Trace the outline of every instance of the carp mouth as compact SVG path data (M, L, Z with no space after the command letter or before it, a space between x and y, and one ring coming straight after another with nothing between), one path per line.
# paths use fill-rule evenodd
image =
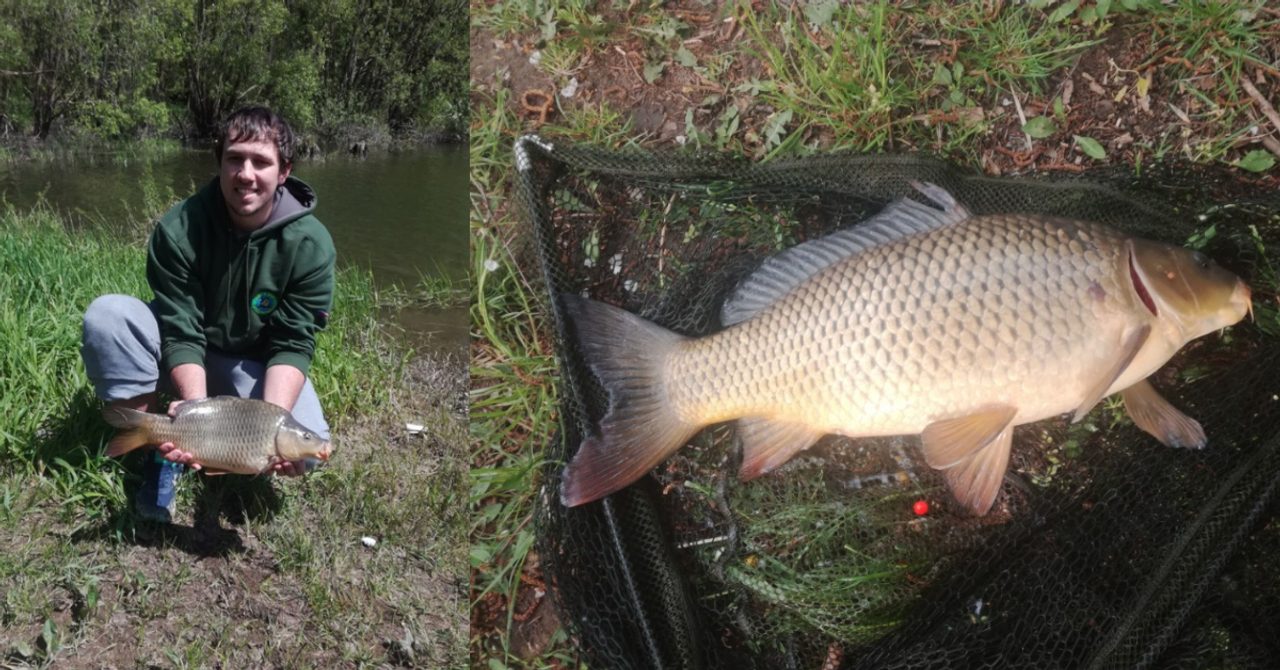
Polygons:
M1135 290L1142 302L1152 315L1158 317L1159 315L1156 305L1150 293L1140 275L1137 268L1134 256L1134 252L1131 247L1128 254L1128 262L1130 278L1133 286Z

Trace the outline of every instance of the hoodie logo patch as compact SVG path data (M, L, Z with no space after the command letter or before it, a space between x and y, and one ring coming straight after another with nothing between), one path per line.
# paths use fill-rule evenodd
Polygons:
M265 316L269 314L277 308L279 300L274 293L267 291L261 291L252 298L251 305L254 312L261 316Z

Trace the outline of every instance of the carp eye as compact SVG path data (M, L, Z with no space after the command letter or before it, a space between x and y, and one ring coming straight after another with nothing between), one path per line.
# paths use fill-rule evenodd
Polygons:
M314 439L314 435L312 433L308 432L304 432L303 437L304 440L307 441Z
M1192 253L1192 259L1195 264L1202 269L1205 270L1209 269L1212 262L1206 255L1197 251Z

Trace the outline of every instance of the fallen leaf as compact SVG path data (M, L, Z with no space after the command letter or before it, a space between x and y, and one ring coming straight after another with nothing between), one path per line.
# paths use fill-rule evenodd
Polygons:
M1266 150L1252 150L1232 164L1238 167L1253 172L1264 172L1274 166L1275 162L1275 158Z
M1096 160L1103 160L1106 156L1106 152L1100 143L1096 140L1087 136L1073 135L1074 139L1077 146L1080 150L1090 157Z
M653 84L662 74L665 67L665 62L660 62L656 63L646 63L643 67L643 76L646 82L646 83Z
M1137 95L1137 105L1140 110L1146 113L1150 113L1150 98L1148 94L1152 80L1149 73L1138 78L1135 86Z
M1187 113L1171 103L1167 103L1169 107L1182 123L1190 125L1191 121Z
M1044 116L1040 116L1029 119L1022 127L1023 132L1034 139L1042 139L1048 137L1056 132L1057 128L1049 117Z
M690 68L697 66L697 60L692 52L682 45L676 50L676 61L681 65Z
M974 125L983 122L986 116L984 108L980 107L966 107L956 110L957 116L961 123L968 125Z
M1048 19L1048 23L1056 23L1065 19L1074 14L1081 4L1080 0L1070 0L1062 4L1057 7Z

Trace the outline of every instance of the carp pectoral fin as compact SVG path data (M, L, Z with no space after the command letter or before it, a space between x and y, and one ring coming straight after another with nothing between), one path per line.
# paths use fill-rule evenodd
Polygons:
M986 406L976 413L953 419L937 421L928 425L921 435L925 460L933 469L945 469L953 467L980 452L1009 427L1017 412L1017 408L1004 404Z
M1072 423L1078 422L1099 402L1106 396L1108 391L1133 360L1146 342L1151 331L1150 325L1144 325L1129 333L1124 339L1118 357L1086 394L1084 402L1079 406L1072 419Z
M1142 380L1121 392L1128 413L1138 427L1168 446L1184 448L1203 448L1207 443L1206 435L1200 423L1181 412L1160 395L1147 380Z
M746 481L771 471L788 461L791 457L815 443L824 434L806 425L759 418L750 417L741 419L737 422L737 433L743 445L743 460L740 470L740 479Z
M1012 440L1012 425L1003 430L986 446L966 460L946 469L944 473L948 483L956 499L976 515L981 516L989 511L999 491L1008 464Z

